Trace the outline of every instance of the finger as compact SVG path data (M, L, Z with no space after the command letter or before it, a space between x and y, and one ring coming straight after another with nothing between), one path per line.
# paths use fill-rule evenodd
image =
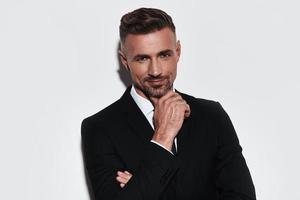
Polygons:
M117 175L123 178L129 179L131 176L132 175L127 173L121 172L116 173L119 174Z
M132 176L132 174L130 172L126 171L123 172L125 173Z
M170 102L174 104L174 106L181 105L185 107L185 111L190 112L190 107L188 103L187 105L187 103L184 99L180 98L181 99L176 98L176 99L173 100L175 101Z
M185 117L186 118L190 116L191 112L190 106L187 104L186 103Z
M121 171L118 171L117 174L119 176L121 176L126 173L123 172Z
M151 101L154 107L156 107L158 103L159 99L154 97L150 97L150 101Z
M182 121L184 119L185 111L185 103L181 102L182 103L177 103L174 107L172 114L172 120L177 121Z
M128 181L128 179L118 176L117 175L116 180L120 183L124 183L125 185Z
M185 100L184 100L180 97L176 97L178 98L175 98L169 101L167 105L165 105L168 109L166 110L170 109L174 110L178 110L178 109L182 111L182 114L184 114L185 110L188 110L187 104Z
M186 101L183 102L185 102L184 105L183 104L184 108L184 117L186 118L190 116L191 112L190 106L186 103Z
M171 107L172 109L172 116L173 120L180 120L189 116L190 114L190 108L188 104L187 104L185 100L179 100L175 102L174 101Z
M184 100L182 98L180 95L176 94L174 94L174 95L164 101L163 103L168 106L172 104L173 103L179 102Z
M131 176L122 172L118 172L118 174L116 178L118 181L121 181L126 183L131 177Z
M123 181L121 182L128 181L130 179L129 175L125 175L127 176L119 176L115 177L117 178L117 180Z
M122 188L126 185L124 183L120 183L120 187Z
M181 96L179 94L171 90L169 90L166 94L159 99L160 101L160 103L162 103L168 99L178 96Z

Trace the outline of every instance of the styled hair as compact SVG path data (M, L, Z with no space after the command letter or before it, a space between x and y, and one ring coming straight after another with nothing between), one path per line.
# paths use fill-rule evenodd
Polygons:
M145 34L153 32L158 31L166 27L170 28L175 34L175 25L174 25L171 17L165 12L161 10L154 8L139 8L122 16L121 21L119 28L120 39L123 44L128 34Z

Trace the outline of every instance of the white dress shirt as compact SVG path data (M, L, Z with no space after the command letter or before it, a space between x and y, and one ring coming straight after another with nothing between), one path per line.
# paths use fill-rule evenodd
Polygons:
M154 131L153 117L154 109L154 108L151 102L147 99L139 95L136 91L135 87L133 86L132 85L130 93L132 97L150 124ZM168 151L172 154L174 155L173 152L170 151L165 147L161 144L153 140L150 141L158 145ZM177 152L177 140L176 136L174 141L176 150Z

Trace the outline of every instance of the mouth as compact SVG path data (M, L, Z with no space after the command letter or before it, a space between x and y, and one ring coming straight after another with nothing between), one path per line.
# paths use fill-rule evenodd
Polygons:
M147 80L147 81L150 85L157 86L162 85L164 83L165 79L154 79L150 80Z

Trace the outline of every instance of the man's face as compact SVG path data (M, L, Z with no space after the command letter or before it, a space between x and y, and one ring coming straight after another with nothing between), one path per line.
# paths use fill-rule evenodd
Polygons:
M137 91L137 93L144 97L151 97L160 98L173 88L173 83L176 77L177 65L180 55L180 43L176 41L176 35L168 28L164 28L164 29L150 33L137 35L129 34L126 38L120 52L121 60L123 64L130 73L134 85Z

